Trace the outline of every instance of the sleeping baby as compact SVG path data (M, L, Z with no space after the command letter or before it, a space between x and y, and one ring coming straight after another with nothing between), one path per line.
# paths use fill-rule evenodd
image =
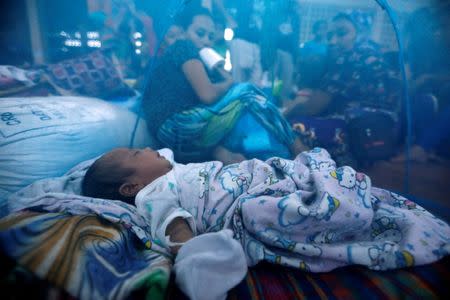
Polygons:
M324 272L344 265L359 264L377 270L383 270L430 263L450 253L450 226L413 202L399 195L386 190L372 187L369 177L348 167L337 167L326 150L318 148L299 154L293 161L276 157L263 161L255 159L225 166L220 161L186 164L174 163L172 152L168 149L159 150L119 148L107 153L93 163L87 172L83 181L83 194L92 197L119 200L136 205L138 212L143 215L150 224L152 237L158 240L175 254L188 241L197 235L229 229L243 248L248 265L253 265L263 260L315 272Z

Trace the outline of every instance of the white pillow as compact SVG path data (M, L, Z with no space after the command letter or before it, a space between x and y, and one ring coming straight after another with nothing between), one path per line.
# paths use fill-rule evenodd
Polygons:
M40 179L61 176L79 162L95 157L116 147L129 147L133 130L136 120L136 115L128 110L110 104L99 99L83 97L31 97L29 98L4 98L0 100L0 202L4 200L8 195ZM145 121L141 119L135 135L133 147L156 146L155 140L150 137Z

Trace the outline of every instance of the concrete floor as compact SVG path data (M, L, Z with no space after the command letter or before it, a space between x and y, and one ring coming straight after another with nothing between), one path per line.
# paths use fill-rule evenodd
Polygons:
M419 199L430 201L429 211L437 208L433 205L442 205L446 211L433 211L438 214L441 213L441 216L450 214L450 163L426 162L428 163L411 163L410 166L409 194ZM379 187L399 192L404 192L404 184L405 164L392 162L380 161L370 167L363 170L362 171L371 177L373 186Z

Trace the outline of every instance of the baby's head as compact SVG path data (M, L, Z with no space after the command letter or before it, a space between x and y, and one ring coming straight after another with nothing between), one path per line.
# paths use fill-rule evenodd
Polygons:
M105 154L95 161L87 171L82 184L82 191L84 196L99 198L125 201L130 204L134 204L134 198L140 190L157 178L164 175L172 169L172 164L157 152L149 148L141 149L117 148Z

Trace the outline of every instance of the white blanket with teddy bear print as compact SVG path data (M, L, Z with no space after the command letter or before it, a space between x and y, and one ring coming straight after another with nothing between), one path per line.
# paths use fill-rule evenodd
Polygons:
M314 272L324 272L344 265L359 264L377 270L383 270L430 263L450 253L450 226L407 198L388 191L372 187L369 177L348 167L337 167L325 149L316 148L301 154L294 160L272 158L266 161L252 160L224 167L220 162L182 165L174 163L173 170L149 185L138 194L136 203L139 212L151 219L153 236L164 241L165 227L177 216L186 218L195 235L227 229L233 230L234 236L243 246L248 265L253 265L262 260L295 267Z

